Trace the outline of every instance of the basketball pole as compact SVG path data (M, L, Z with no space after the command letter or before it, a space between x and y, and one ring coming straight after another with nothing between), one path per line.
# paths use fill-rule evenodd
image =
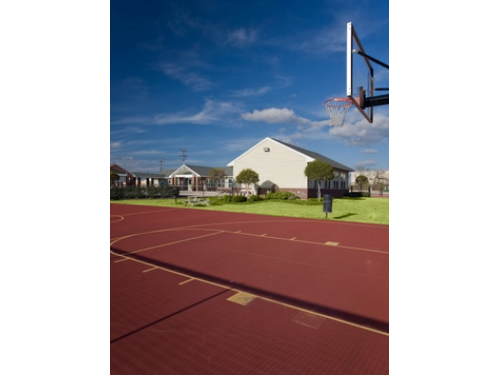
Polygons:
M370 60L371 61L376 63L386 68L387 69L389 69L389 65L382 62L366 54L365 53L355 49L353 49L352 52L360 55Z

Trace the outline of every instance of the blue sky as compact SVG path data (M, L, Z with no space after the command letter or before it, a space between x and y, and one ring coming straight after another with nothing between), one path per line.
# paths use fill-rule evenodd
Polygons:
M272 137L324 155L352 168L389 169L389 105L375 108L374 122L370 124L353 107L349 110L343 128L330 128L324 102L329 97L346 97L346 24L352 22L366 52L389 65L389 1L249 1L150 1L111 0L110 5L110 162L118 164L131 171L150 172L176 168L182 164L181 150L185 150L187 164L217 167L225 165L266 137ZM389 87L388 71L373 64L375 71L375 87Z

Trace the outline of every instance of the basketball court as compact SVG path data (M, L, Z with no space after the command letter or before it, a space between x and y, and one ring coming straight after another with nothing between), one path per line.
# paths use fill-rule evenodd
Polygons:
M111 374L339 374L380 375L389 373L389 226L220 212L191 208L173 208L110 204ZM342 126L349 109L352 105L372 124L374 107L389 104L388 88L376 87L372 62L388 70L388 65L367 54L352 24L347 23L346 98L330 98L323 103L329 112L331 126ZM375 95L380 90L388 94Z
M388 264L388 226L205 211L201 209L167 208L111 204L111 373L248 373L335 373L341 367L350 373L388 373Z

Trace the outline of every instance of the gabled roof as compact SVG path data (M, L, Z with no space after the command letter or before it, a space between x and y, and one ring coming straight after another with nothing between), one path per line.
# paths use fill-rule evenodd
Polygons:
M197 177L205 177L209 176L209 171L215 167L198 166L183 164L182 166L172 172L167 176L172 177L178 174L186 174L191 173ZM227 176L231 177L233 173L233 167L216 167L219 168L224 169Z
M290 148L316 160L319 160L328 163L334 167L335 168L352 172L354 170L344 165L322 155L302 148L292 145L286 143L273 138L269 138Z
M319 160L328 163L337 169L351 172L355 170L322 155L299 147L283 142L273 138L267 137L248 150L237 158L230 162L227 166L233 166L235 161L242 157L248 153L252 150L256 148L266 140L270 140L278 143L304 156L308 161Z
M147 178L164 179L168 177L163 173L158 173L140 172L133 172L134 177L143 178Z
M164 169L162 173L166 176L164 177L169 177L170 175L176 171L176 169L166 169L165 171Z
M132 174L132 172L129 172L123 168L116 164L114 164L110 166L110 171L119 174L128 174L128 173Z

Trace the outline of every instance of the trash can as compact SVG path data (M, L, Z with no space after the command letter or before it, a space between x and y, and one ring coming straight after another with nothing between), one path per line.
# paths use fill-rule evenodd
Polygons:
M323 208L323 212L325 212L327 218L328 213L331 213L332 211L332 196L330 195L324 195Z

